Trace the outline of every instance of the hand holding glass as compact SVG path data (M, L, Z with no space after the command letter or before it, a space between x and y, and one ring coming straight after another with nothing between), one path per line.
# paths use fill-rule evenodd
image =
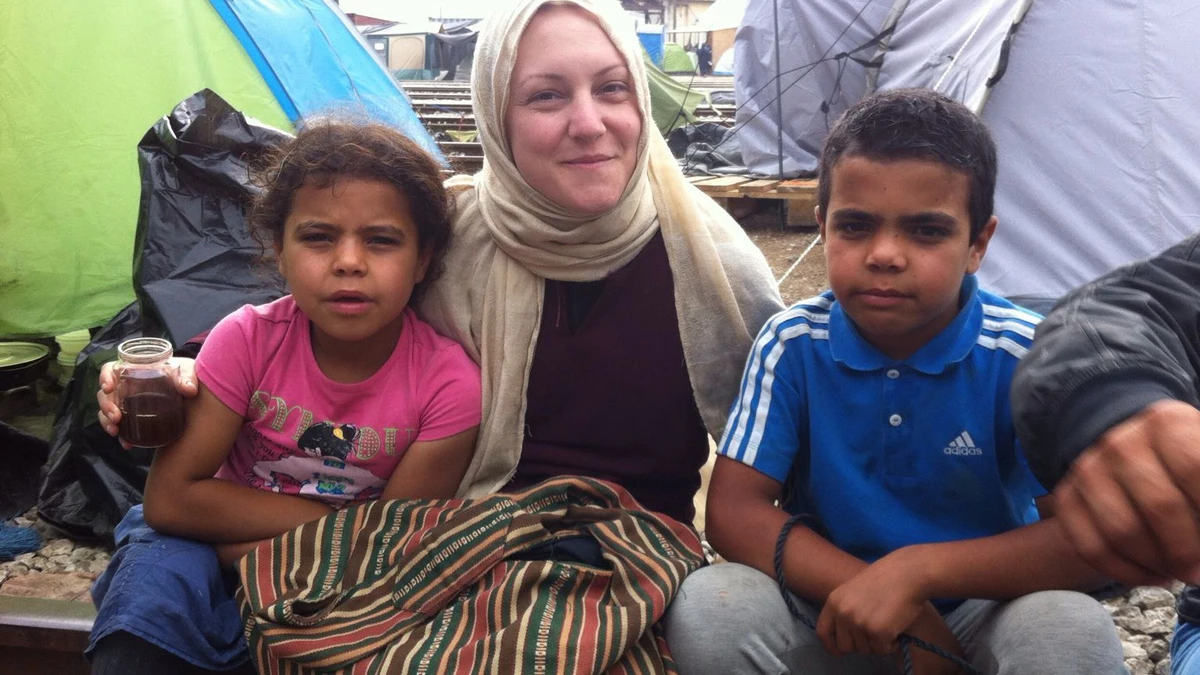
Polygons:
M173 354L171 342L157 338L135 338L121 343L118 348L116 402L121 412L118 436L132 446L151 448L165 446L179 438L184 428L183 400L175 385L176 368L169 360Z

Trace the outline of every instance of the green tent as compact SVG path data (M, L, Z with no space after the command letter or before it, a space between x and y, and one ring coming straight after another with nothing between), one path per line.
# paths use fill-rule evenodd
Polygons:
M131 275L140 190L136 146L149 127L182 100L207 87L240 110L272 126L288 130L300 116L334 108L352 110L394 124L436 153L436 146L426 134L400 90L332 0L148 0L121 2L10 0L0 5L0 241L0 336L47 336L103 324L134 299Z
M703 94L691 89L665 73L654 65L648 53L643 48L643 59L648 78L651 101L652 115L659 132L665 135L671 131L695 121L694 113L697 105L705 99Z
M664 44L662 70L667 73L672 74L689 74L697 72L697 65L693 61L690 55L685 51L683 47L675 43L668 42Z

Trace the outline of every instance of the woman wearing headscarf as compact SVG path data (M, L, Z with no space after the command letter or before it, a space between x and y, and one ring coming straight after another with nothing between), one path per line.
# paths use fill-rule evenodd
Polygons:
M490 16L479 37L472 74L473 105L484 153L484 167L476 176L451 178L457 201L454 236L442 276L428 291L418 310L439 332L458 341L482 367L483 413L476 453L458 492L464 498L525 487L553 476L584 475L611 481L628 490L643 506L689 523L711 437L722 432L754 334L783 304L765 259L730 215L688 183L652 122L647 80L632 23L615 0L520 0ZM101 394L101 423L115 435L120 414L108 395L114 381L106 367ZM161 651L162 646L122 634L123 664L136 659L138 648ZM191 366L184 363L181 390L194 394Z
M753 335L781 305L776 285L760 252L725 211L689 184L651 121L649 92L638 40L615 0L585 0L567 3L527 0L491 16L477 46L472 81L473 106L484 151L484 167L476 176L453 178L449 184L459 190L457 224L444 275L427 297L421 312L436 328L462 343L483 368L484 412L477 452L462 487L463 496L477 496L558 474L582 474L617 481L645 505L688 522L710 436L722 431Z

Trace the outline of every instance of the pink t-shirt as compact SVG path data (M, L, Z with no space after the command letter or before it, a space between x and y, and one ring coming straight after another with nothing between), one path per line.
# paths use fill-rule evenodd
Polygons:
M349 384L333 382L320 371L311 348L310 323L290 295L263 306L246 305L223 319L209 334L196 361L197 376L219 400L246 419L217 477L261 489L316 498L334 507L350 500L377 498L411 443L446 438L481 423L481 387L479 370L457 343L439 335L407 308L398 345L381 369L365 381Z

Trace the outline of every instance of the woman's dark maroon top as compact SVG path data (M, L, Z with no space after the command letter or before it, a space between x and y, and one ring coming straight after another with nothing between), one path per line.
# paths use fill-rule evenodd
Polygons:
M700 485L699 471L709 452L708 437L694 399L680 339L672 277L663 239L659 232L628 265L599 282L546 281L543 315L527 391L527 408L523 452L511 487L521 487L558 475L585 475L614 482L626 488L643 506L690 524L694 515L693 497Z

